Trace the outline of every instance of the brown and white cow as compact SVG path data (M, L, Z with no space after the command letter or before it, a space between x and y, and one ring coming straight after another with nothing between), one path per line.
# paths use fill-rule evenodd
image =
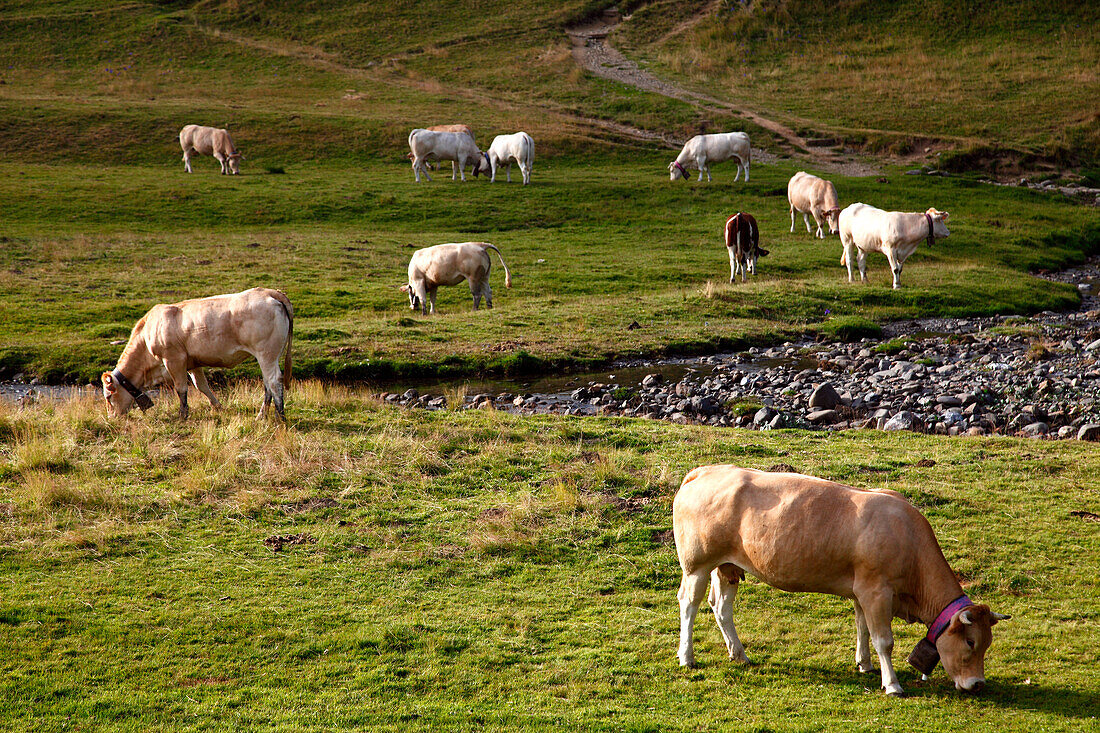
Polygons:
M244 156L238 151L228 131L224 129L202 126L191 124L182 128L179 135L180 144L183 151L183 160L186 172L192 173L190 161L193 154L211 155L220 162L222 174L239 174L239 162Z
M839 227L838 221L840 210L837 194L833 183L800 170L788 182L788 199L790 206L791 227L790 232L794 232L796 211L802 213L808 233L812 231L808 217L812 215L817 225L816 237L824 239L823 224L828 221L830 234L836 234Z
M739 581L748 573L785 591L826 593L853 600L856 620L856 661L860 672L873 671L868 641L878 654L882 685L888 694L904 694L892 665L892 617L928 624L929 656L921 666L929 674L938 656L958 689L976 692L984 686L984 656L992 640L991 626L1008 617L969 601L946 560L929 523L902 495L890 490L863 490L797 473L771 473L723 465L699 466L686 475L673 503L673 528L682 577L678 594L681 618L679 661L682 666L694 665L692 629L696 614L711 582L709 599L731 660L749 661L732 620L732 606Z
M730 283L734 283L737 272L741 273L743 281L747 281L746 271L756 275L756 265L758 257L767 256L769 252L759 247L759 230L756 220L750 214L740 212L727 219L724 229L725 242L729 255L731 271L730 278Z
M844 209L839 216L839 228L843 249L841 264L847 267L848 281L852 282L852 261L858 248L858 265L861 281L866 282L866 255L871 252L881 252L887 257L893 276L893 289L900 289L900 276L904 263L923 241L931 246L935 239L946 238L950 233L945 224L950 214L931 208L922 213L889 212L861 203L854 203Z
M251 356L259 362L264 384L264 399L260 412L262 416L273 400L279 416L284 417L284 397L291 380L292 360L293 308L285 293L272 289L254 288L243 292L183 301L175 304L154 306L136 324L114 370L102 373L101 380L109 414L119 416L126 414L135 403L144 411L153 405L145 390L170 382L179 396L181 420L188 416L188 376L195 387L207 397L215 409L221 407L202 372L204 367L233 367ZM284 370L280 372L278 361L285 348Z
M491 260L486 250L491 249L496 252L505 272L505 286L511 288L510 274L499 250L492 244L479 242L441 244L418 250L413 254L408 267L408 283L399 289L408 294L411 310L420 309L423 315L435 311L436 290L442 285L451 286L468 279L475 311L479 308L481 297L485 296L487 308L492 308L492 293L489 283Z

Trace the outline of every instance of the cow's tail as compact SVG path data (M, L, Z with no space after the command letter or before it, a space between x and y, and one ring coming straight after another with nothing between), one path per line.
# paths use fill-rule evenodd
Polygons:
M532 138L527 133L523 133L527 143L526 150L526 159L525 164L529 172L533 168L534 152L534 143Z
M284 364L282 377L284 390L289 390L292 379L292 351L293 329L293 307L288 297L281 291L273 290L272 295L279 303L282 307L288 319L288 325L287 340L285 349Z
M487 243L483 243L483 248L495 250L505 272L505 285L508 289L512 287L510 273L499 249L494 245Z

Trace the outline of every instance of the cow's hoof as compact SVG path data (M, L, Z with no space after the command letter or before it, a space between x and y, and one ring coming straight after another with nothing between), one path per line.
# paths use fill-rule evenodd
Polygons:
M696 666L694 658L686 659L678 656L679 666L686 668L693 668Z
M899 686L892 689L886 689L885 694L890 697L897 698L904 698L906 695L903 689Z
M857 664L857 668L859 672L864 674L871 673L880 673L878 669L869 664Z

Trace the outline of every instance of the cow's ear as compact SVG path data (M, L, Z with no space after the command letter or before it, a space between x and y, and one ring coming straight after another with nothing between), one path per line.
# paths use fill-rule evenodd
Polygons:
M400 286L400 291L405 293L409 292L409 284L405 284Z
M112 374L109 372L103 372L101 376L101 380L105 390L109 393L115 392L117 388L116 388Z
M767 256L769 253L769 251L764 249L758 248L758 256L761 257Z
M949 212L941 212L940 215L942 221L946 221L949 217Z

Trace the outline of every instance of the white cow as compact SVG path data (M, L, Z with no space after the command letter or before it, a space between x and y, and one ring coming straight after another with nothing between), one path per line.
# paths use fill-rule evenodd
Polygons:
M467 125L459 123L457 124L447 124L430 126L424 129L432 131L444 131L449 132L464 133L468 135L476 142L472 129ZM457 163L452 160L452 180L456 179ZM410 151L406 157L411 161L414 157ZM435 170L437 166L433 166L430 162L428 166L431 170Z
M418 250L413 254L408 267L408 283L399 289L408 294L411 310L420 309L425 316L430 311L434 313L437 288L441 285L454 285L468 279L475 311L479 308L481 297L485 296L487 308L492 308L492 293L489 283L491 260L487 252L488 248L496 251L506 275L505 286L511 288L510 274L499 250L492 244L479 242L441 244Z
M518 163L523 179L523 185L529 184L534 156L534 144L532 138L525 132L521 131L510 135L500 135L495 137L488 151L488 156L492 172L491 182L495 182L495 177L499 166L506 164L507 181L511 183L510 174L513 159Z
M843 250L841 264L847 266L849 282L852 282L852 262L858 251L858 265L861 281L866 282L866 255L871 252L881 252L887 257L893 276L893 289L900 289L900 276L904 262L914 252L921 242L926 241L931 246L936 238L947 238L950 233L945 224L949 214L932 208L923 213L888 212L862 203L853 203L839 214L839 227Z
M711 179L709 167L710 163L718 163L735 158L738 168L734 180L737 181L743 168L745 175L745 181L748 182L751 154L749 136L743 132L696 135L687 142L675 160L669 164L670 180L689 179L688 168L697 168L699 172L698 180L702 181L703 172L706 172L708 183Z
M458 163L461 180L465 182L465 165L472 164L475 177L482 171L488 171L490 167L486 155L479 150L472 137L463 132L435 131L419 128L410 132L409 141L410 149L413 157L412 164L415 178L419 183L421 171L430 182L432 180L427 171L426 162L430 157L440 161L454 161Z
M179 139L183 154L183 160L186 172L192 173L190 161L193 154L211 155L221 163L221 174L239 174L239 162L244 156L238 151L228 131L224 129L190 124L182 128L179 134Z
M823 225L826 220L829 224L830 234L836 234L839 226L838 221L840 210L837 194L833 183L800 170L788 182L788 198L790 205L791 228L789 232L794 233L796 211L801 212L808 232L812 232L808 216L812 214L817 225L816 237L824 239Z

